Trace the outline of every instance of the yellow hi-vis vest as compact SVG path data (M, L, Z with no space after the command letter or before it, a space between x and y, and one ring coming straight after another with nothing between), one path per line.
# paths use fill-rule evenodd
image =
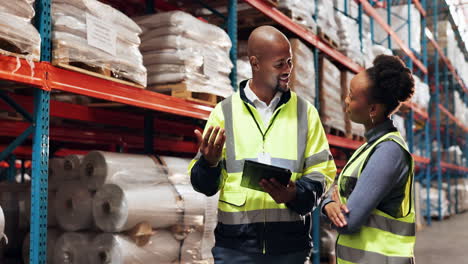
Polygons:
M304 217L290 209L284 204L277 204L268 193L242 187L241 183L244 161L249 160L257 161L260 153L267 153L271 158L271 165L287 168L292 171L291 180L295 181L302 177L307 177L322 184L323 194L335 178L336 168L330 152L328 143L316 109L308 102L300 98L293 92L287 102L277 107L269 123L265 124L256 108L242 99L239 91L216 106L206 124L205 131L211 126L219 126L225 129L226 141L222 155L221 181L219 186L220 194L218 209L218 222L225 225L240 225L256 223L285 222L304 222ZM200 153L192 161L189 171L200 157ZM268 251L268 245L263 244L263 252ZM258 129L257 124L261 127L262 132Z
M377 209L373 210L369 218L359 232L354 234L345 234L339 235L337 242L336 255L338 264L351 264L355 263L364 264L409 264L414 263L415 225L415 214L413 198L413 187L414 165L413 159L411 157L411 165L408 177L407 182L404 186L405 190L405 195L399 208L404 216L395 218ZM391 140L397 143L408 152L409 158L411 156L405 143L399 132L392 132L383 136L371 145L365 144L358 149L352 156L340 175L338 181L341 202L345 204L358 180L368 159L377 145L381 142Z

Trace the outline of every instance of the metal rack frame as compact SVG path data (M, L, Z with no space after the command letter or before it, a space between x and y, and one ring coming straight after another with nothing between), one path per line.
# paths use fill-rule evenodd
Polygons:
M0 55L0 79L23 83L36 87L34 94L34 108L31 115L13 102L8 95L2 92L0 96L23 115L26 119L34 124L28 129L0 154L0 157L5 158L33 132L31 204L31 222L30 263L46 264L47 216L47 189L49 146L50 91L53 89L80 94L148 109L205 120L207 119L212 107L143 90L74 72L57 68L51 65L51 39L50 0L36 0L36 24L41 34L42 41L41 52L41 62L36 62L33 77L24 59L20 61L21 67L15 74L11 73L16 66L16 59ZM391 49L393 41L401 48L408 58L410 68L414 64L423 76L424 82L428 83L427 68L427 38L436 48L436 62L440 59L444 62L444 80L452 79L451 85L444 81L445 92L454 91L456 82L463 91L466 103L468 90L451 64L441 51L431 33L426 28L426 1L406 1L408 5L414 3L422 16L421 22L423 26L422 43L423 51L420 58L398 38L391 26L391 19L384 21L376 13L375 8L386 8L390 15L391 5L381 1L354 0L359 4L359 24L362 32L362 15L365 11L371 18L371 33L374 25L374 20L388 32L387 44ZM438 185L442 184L442 169L451 170L449 177L468 177L468 164L455 164L441 161L440 149L435 160L430 160L430 116L413 104L407 103L410 110L408 125L417 120L424 122L424 130L419 134L413 135L413 130L409 128L409 145L411 149L417 144L425 145L425 157L414 157L421 168L418 179L425 182L429 194L429 190L432 178L431 168L435 166ZM318 52L324 53L352 72L358 72L364 69L342 54L321 41L316 35L295 24L292 20L264 1L258 0L243 0L314 47L316 62L318 68ZM453 143L461 130L465 135L464 153L468 153L468 130L446 109L449 105L445 102L445 109L439 102L439 62L435 63L436 77L433 100L436 106L436 128L441 127L440 114L445 114L452 122L451 129L447 121L445 125L445 144ZM227 31L234 45L229 55L234 62L237 58L237 0L228 0ZM154 126L153 117L150 112L143 120L145 131L145 151L149 152L153 151L154 142L150 140ZM327 134L331 146L356 149L361 143ZM317 248L319 244L319 225L315 224L313 232L314 243ZM237 87L236 72L235 67L230 77L233 87ZM316 248L313 255L313 264L319 263L319 252ZM147 0L147 12L154 10L154 1ZM442 143L441 129L436 129L436 137L438 142ZM319 213L317 209L313 215L314 223L319 222ZM315 106L319 107L317 95ZM428 214L427 219L429 225L431 220ZM411 32L411 25L408 21L408 26ZM415 137L420 141L415 144ZM453 130L452 137L449 130ZM439 201L439 215L441 209ZM318 96L318 84L316 90Z

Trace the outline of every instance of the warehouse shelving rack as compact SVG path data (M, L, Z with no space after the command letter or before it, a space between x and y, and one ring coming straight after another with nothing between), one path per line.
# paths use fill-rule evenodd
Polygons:
M83 106L75 108L77 112L65 113L57 111L52 107L77 107L59 102L50 101L50 90L57 90L79 94L160 112L203 120L207 119L212 107L143 90L117 83L54 67L50 64L51 46L50 36L51 32L50 0L37 0L37 27L42 35L41 62L35 62L33 75L26 61L20 60L21 66L18 71L12 73L16 67L16 59L0 55L0 79L34 87L34 108L25 110L21 105L30 105L32 98L25 98L0 91L0 96L9 106L18 110L32 125L21 124L24 132L9 145L4 148L1 157L6 158L15 148L17 153L23 155L32 152L32 163L33 168L31 196L32 205L31 212L31 253L30 263L45 263L47 220L47 181L49 150L49 116L72 117L84 121L105 122L111 114L103 110L94 110L101 114L101 118L91 117L86 113L90 110ZM321 41L316 35L304 29L268 3L260 0L243 0L294 34L313 47L316 57L321 52L349 70L356 73L364 69L342 54ZM423 135L425 140L418 142L425 145L426 153L425 157L413 156L421 169L418 179L425 180L426 186L431 186L431 166L437 167L437 178L441 180L442 168L466 176L468 164L443 163L439 157L434 161L430 157L429 140L430 115L411 102L405 105L410 109L408 121L409 126L408 139L411 149L414 144L412 125L416 119L424 123ZM384 22L375 12L375 8L386 8L391 13L391 6L381 1L354 0L359 4L359 18L365 11L371 18L371 28L375 19L389 34L388 42L389 46L394 41L406 55L408 64L411 68L415 65L428 84L427 56L425 37L422 38L423 55L416 54L399 39L391 27L391 21ZM152 152L154 145L164 145L164 142L152 141L151 132L159 123L153 120L153 115L150 111L144 118L136 119L128 115L127 120L133 120L133 126L139 126L143 120L145 131L145 151ZM237 58L236 50L237 32L237 0L228 0L227 28L233 44L230 56L234 62ZM355 149L362 143L332 135L327 135L330 145L342 148ZM458 132L466 133L466 127L444 108L436 108L450 118L456 136ZM446 67L464 90L465 99L467 94L467 88L461 81L446 57L440 52L441 58L445 63ZM423 16L421 23L425 25L425 1L415 1L414 2ZM19 146L30 134L34 135L32 149ZM154 5L166 5L164 1L150 1L145 5L150 13L154 9ZM176 146L175 149L195 152L197 147L193 145ZM318 225L314 225L314 243L317 249L319 241ZM231 78L234 89L236 86L236 69L234 68ZM316 249L313 259L313 263L319 263L319 253ZM18 126L11 127L9 135L19 132ZM314 213L314 224L320 220L317 209ZM423 34L437 47L437 43L427 35ZM68 133L64 132L60 136L66 138ZM464 150L467 153L466 138ZM449 130L446 125L446 138ZM405 1L409 5L412 1ZM410 22L407 27L411 28ZM191 131L186 127L186 131Z

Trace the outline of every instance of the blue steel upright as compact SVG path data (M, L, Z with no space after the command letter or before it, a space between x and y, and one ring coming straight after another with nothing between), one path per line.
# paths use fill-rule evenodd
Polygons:
M232 47L230 51L230 58L233 64L233 68L230 75L231 82L232 88L233 86L234 91L237 91L237 0L229 0L228 13L228 19L227 24L228 34L230 38L232 43Z
M48 195L48 173L49 151L49 117L50 93L41 89L34 89L34 111L33 115L34 123L33 149L32 158L32 173L31 196L30 251L30 264L47 264L47 217ZM51 57L51 0L36 0L36 26L41 36L41 61L51 62Z
M440 149L441 145L441 138L440 127L441 123L440 119L439 96L439 55L436 49L434 55L434 71L435 83L434 102L433 106L435 107L436 115L436 132L435 130L437 144L436 157L435 163L436 167L436 172L438 192L438 212L439 220L442 220L442 178L441 157L441 153ZM433 4L434 28L434 38L437 42L438 36L438 0L433 0Z

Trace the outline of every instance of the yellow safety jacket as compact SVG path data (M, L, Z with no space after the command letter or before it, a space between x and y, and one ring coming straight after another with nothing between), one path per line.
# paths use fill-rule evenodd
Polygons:
M310 211L301 211L301 202L311 203L316 206L319 199L333 181L336 173L336 168L330 152L328 143L316 109L308 102L300 98L293 92L284 93L269 123L265 126L259 113L243 92L247 81L243 81L239 91L216 106L209 118L205 131L211 126L220 126L226 130L226 142L223 148L221 178L219 186L220 194L218 209L218 225L215 232L217 246L231 248L253 253L282 254L303 250L311 247L310 234ZM296 200L287 204L277 204L268 193L240 186L244 160L257 160L261 153L267 153L271 158L271 165L287 168L292 171L291 179L297 183L298 194ZM192 162L189 171L201 156L200 152Z
M401 217L393 217L386 213L378 209L374 209L366 223L357 234L342 234L338 236L336 252L337 260L337 264L409 264L414 263L415 223L415 214L413 198L413 188L414 162L411 157L411 165L404 192L405 195L400 205ZM358 181L367 161L372 154L376 146L381 142L391 140L397 143L410 155L407 146L399 132L392 132L386 134L370 145L366 143L355 152L339 176L338 183L341 202L345 204Z

